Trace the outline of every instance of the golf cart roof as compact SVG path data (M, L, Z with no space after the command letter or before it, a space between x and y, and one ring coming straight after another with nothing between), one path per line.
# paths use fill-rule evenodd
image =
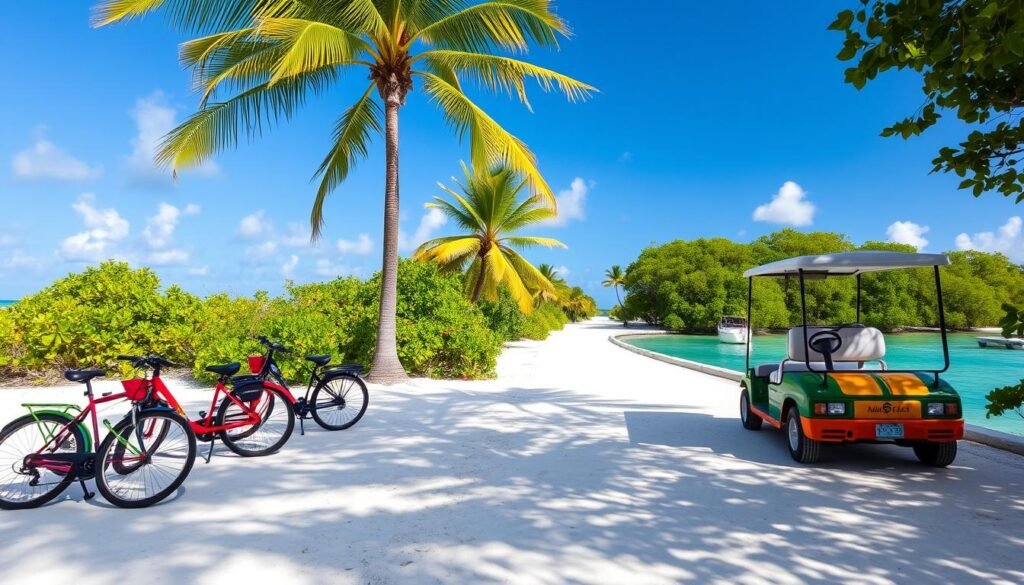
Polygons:
M796 275L802 271L806 275L821 275L850 276L864 273L906 268L941 266L950 264L948 257L942 254L932 254L879 251L858 251L819 255L800 256L766 264L745 271L743 277L777 276Z

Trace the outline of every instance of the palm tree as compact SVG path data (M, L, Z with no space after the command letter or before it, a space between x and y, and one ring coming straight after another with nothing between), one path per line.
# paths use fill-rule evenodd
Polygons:
M580 287L573 287L566 298L563 307L571 321L575 323L581 319L588 317L596 313L596 305L593 299L587 295Z
M555 302L561 304L569 289L565 279L560 276L556 268L546 263L537 265L538 271L552 284L554 291L540 289L534 292L535 306L539 306L542 302Z
M481 299L495 300L499 286L504 283L524 314L531 312L533 307L533 291L556 292L549 279L515 250L538 246L566 248L565 244L552 238L513 235L519 230L554 217L556 212L540 203L533 195L519 201L519 195L529 182L510 169L497 168L488 172L475 173L464 165L465 185L459 184L462 195L450 188L440 185L454 200L454 204L439 196L427 207L437 208L470 233L433 239L423 243L414 254L413 258L420 261L436 261L445 270L465 270L466 294L474 303Z
M363 67L370 79L356 101L339 116L330 149L314 175L319 182L310 217L313 240L319 237L323 223L323 202L366 154L373 136L384 134L386 161L382 279L378 332L370 379L388 384L406 378L396 349L397 256L399 213L399 112L417 77L427 98L438 107L460 138L468 133L472 163L482 169L499 163L523 175L539 198L554 208L554 195L537 168L535 158L525 144L503 128L464 93L463 81L471 81L486 91L512 94L529 107L525 89L526 78L532 78L546 91L556 88L573 101L585 99L595 88L550 70L501 53L525 53L531 44L557 46L558 36L568 36L568 25L552 11L552 0L486 0L472 4L462 0L102 0L93 15L96 27L131 20L162 8L172 26L190 34L204 35L181 45L180 59L192 71L194 84L201 95L198 111L166 136L155 158L175 171L200 164L216 152L235 146L241 136L257 138L266 127L291 118L309 97L322 94L342 79L352 82L363 77L349 70Z
M621 313L624 309L619 291L619 287L623 285L625 276L620 265L614 265L605 272L606 279L601 283L606 287L614 287ZM623 323L625 327L628 322L623 314Z

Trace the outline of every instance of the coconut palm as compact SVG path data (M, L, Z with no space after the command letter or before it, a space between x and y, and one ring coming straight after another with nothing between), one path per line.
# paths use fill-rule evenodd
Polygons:
M614 287L614 288L621 313L624 309L619 291L619 287L623 285L625 276L620 265L613 265L611 268L605 271L605 275L606 279L601 284L606 287ZM623 323L624 325L628 322L623 315Z
M339 116L329 150L314 175L318 183L310 217L313 240L321 234L324 200L348 175L353 166L366 156L373 137L384 134L386 162L382 280L379 322L371 379L391 383L406 377L396 350L397 255L399 214L398 135L399 113L417 78L426 97L438 107L460 138L468 134L472 163L483 169L499 163L521 174L541 200L554 207L554 194L539 172L534 156L524 143L503 128L463 92L467 81L491 92L512 94L529 107L525 87L526 78L533 78L546 91L557 88L573 102L587 97L594 88L551 70L539 67L507 54L524 54L531 44L557 46L558 37L568 35L568 25L552 11L552 0L185 0L102 0L94 14L95 26L134 19L161 9L175 29L201 36L180 46L180 60L193 74L194 85L201 96L198 111L166 136L156 156L157 162L178 169L198 165L218 151L235 146L241 137L256 138L269 126L292 117L307 100L344 80L360 96ZM351 70L361 68L370 79L361 87L350 85L365 77Z
M563 304L563 309L573 323L596 314L597 310L594 300L590 297L579 287L573 287L569 292Z
M555 302L560 304L567 293L569 288L564 278L560 276L556 268L546 263L542 263L537 266L538 270L552 285L554 289L553 291L542 289L534 291L534 303L536 307L545 302Z
M470 233L432 239L422 244L412 258L422 261L436 261L445 270L465 270L466 295L474 302L481 299L496 300L499 285L505 285L523 312L530 313L533 307L533 290L554 294L555 289L550 280L516 251L537 246L566 248L565 244L553 238L514 235L517 231L554 217L556 212L531 195L520 200L519 196L529 182L509 168L499 168L477 174L464 165L465 184L459 184L461 195L453 189L440 185L455 203L438 196L428 207L438 209Z

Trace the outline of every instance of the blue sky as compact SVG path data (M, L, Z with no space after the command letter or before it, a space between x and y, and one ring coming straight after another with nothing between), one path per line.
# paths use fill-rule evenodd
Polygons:
M563 198L561 223L540 230L567 243L570 249L534 252L530 259L563 267L570 283L581 285L605 307L614 303L614 293L599 286L605 267L630 263L645 246L674 239L719 236L746 241L789 224L799 229L844 231L855 241L896 239L937 251L968 247L1002 251L1024 262L1019 207L994 193L977 200L956 188L956 177L928 174L935 151L965 134L952 119L912 141L879 138L881 128L921 105L918 78L892 73L859 92L842 82L844 65L835 59L842 37L825 29L843 3L685 3L663 0L649 2L642 21L631 23L584 0L561 0L556 6L575 31L558 51L535 50L529 58L595 85L601 92L588 102L572 105L561 96L532 91L533 114L506 97L472 96L533 149L550 184ZM153 141L194 110L197 100L176 58L178 37L159 18L98 30L88 27L90 2L24 3L7 8L9 28L1 40L8 58L0 102L0 298L19 298L63 275L110 256L153 267L163 279L197 293L279 291L286 277L305 283L344 274L369 275L380 266L383 196L382 142L328 201L325 237L315 248L308 245L308 212L314 190L309 179L327 149L334 119L364 86L362 73L312 102L293 121L173 182L148 162ZM401 179L404 252L424 237L450 233L422 207L458 169L467 154L426 99L415 91L401 114ZM39 23L46 23L47 42L39 41Z

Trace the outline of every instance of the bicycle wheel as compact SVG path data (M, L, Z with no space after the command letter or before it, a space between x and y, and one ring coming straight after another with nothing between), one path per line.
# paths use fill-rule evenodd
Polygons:
M99 465L96 474L97 488L110 503L122 508L141 508L157 503L175 491L189 474L196 456L196 439L188 422L175 413L159 411L137 413L134 423L131 416L122 419L105 438L97 453Z
M311 413L314 420L322 427L328 430L341 430L349 428L357 423L363 416L367 408L369 399L366 384L357 376L346 374L340 374L324 380L320 382L314 391L311 398Z
M9 423L0 433L0 509L10 510L37 507L51 500L64 490L73 481L76 471L71 463L67 467L35 465L26 462L26 456L37 453L44 454L66 453L82 454L86 452L86 439L81 429L76 425L67 426L73 418L54 413L39 413L36 418L28 414Z
M250 457L267 455L280 449L293 433L295 415L290 403L281 391L271 388L264 387L258 399L239 404L226 397L222 401L218 409L215 424L219 426L238 423L238 425L220 432L220 438L229 449L240 456ZM261 420L254 424L245 424L251 413L257 414Z

